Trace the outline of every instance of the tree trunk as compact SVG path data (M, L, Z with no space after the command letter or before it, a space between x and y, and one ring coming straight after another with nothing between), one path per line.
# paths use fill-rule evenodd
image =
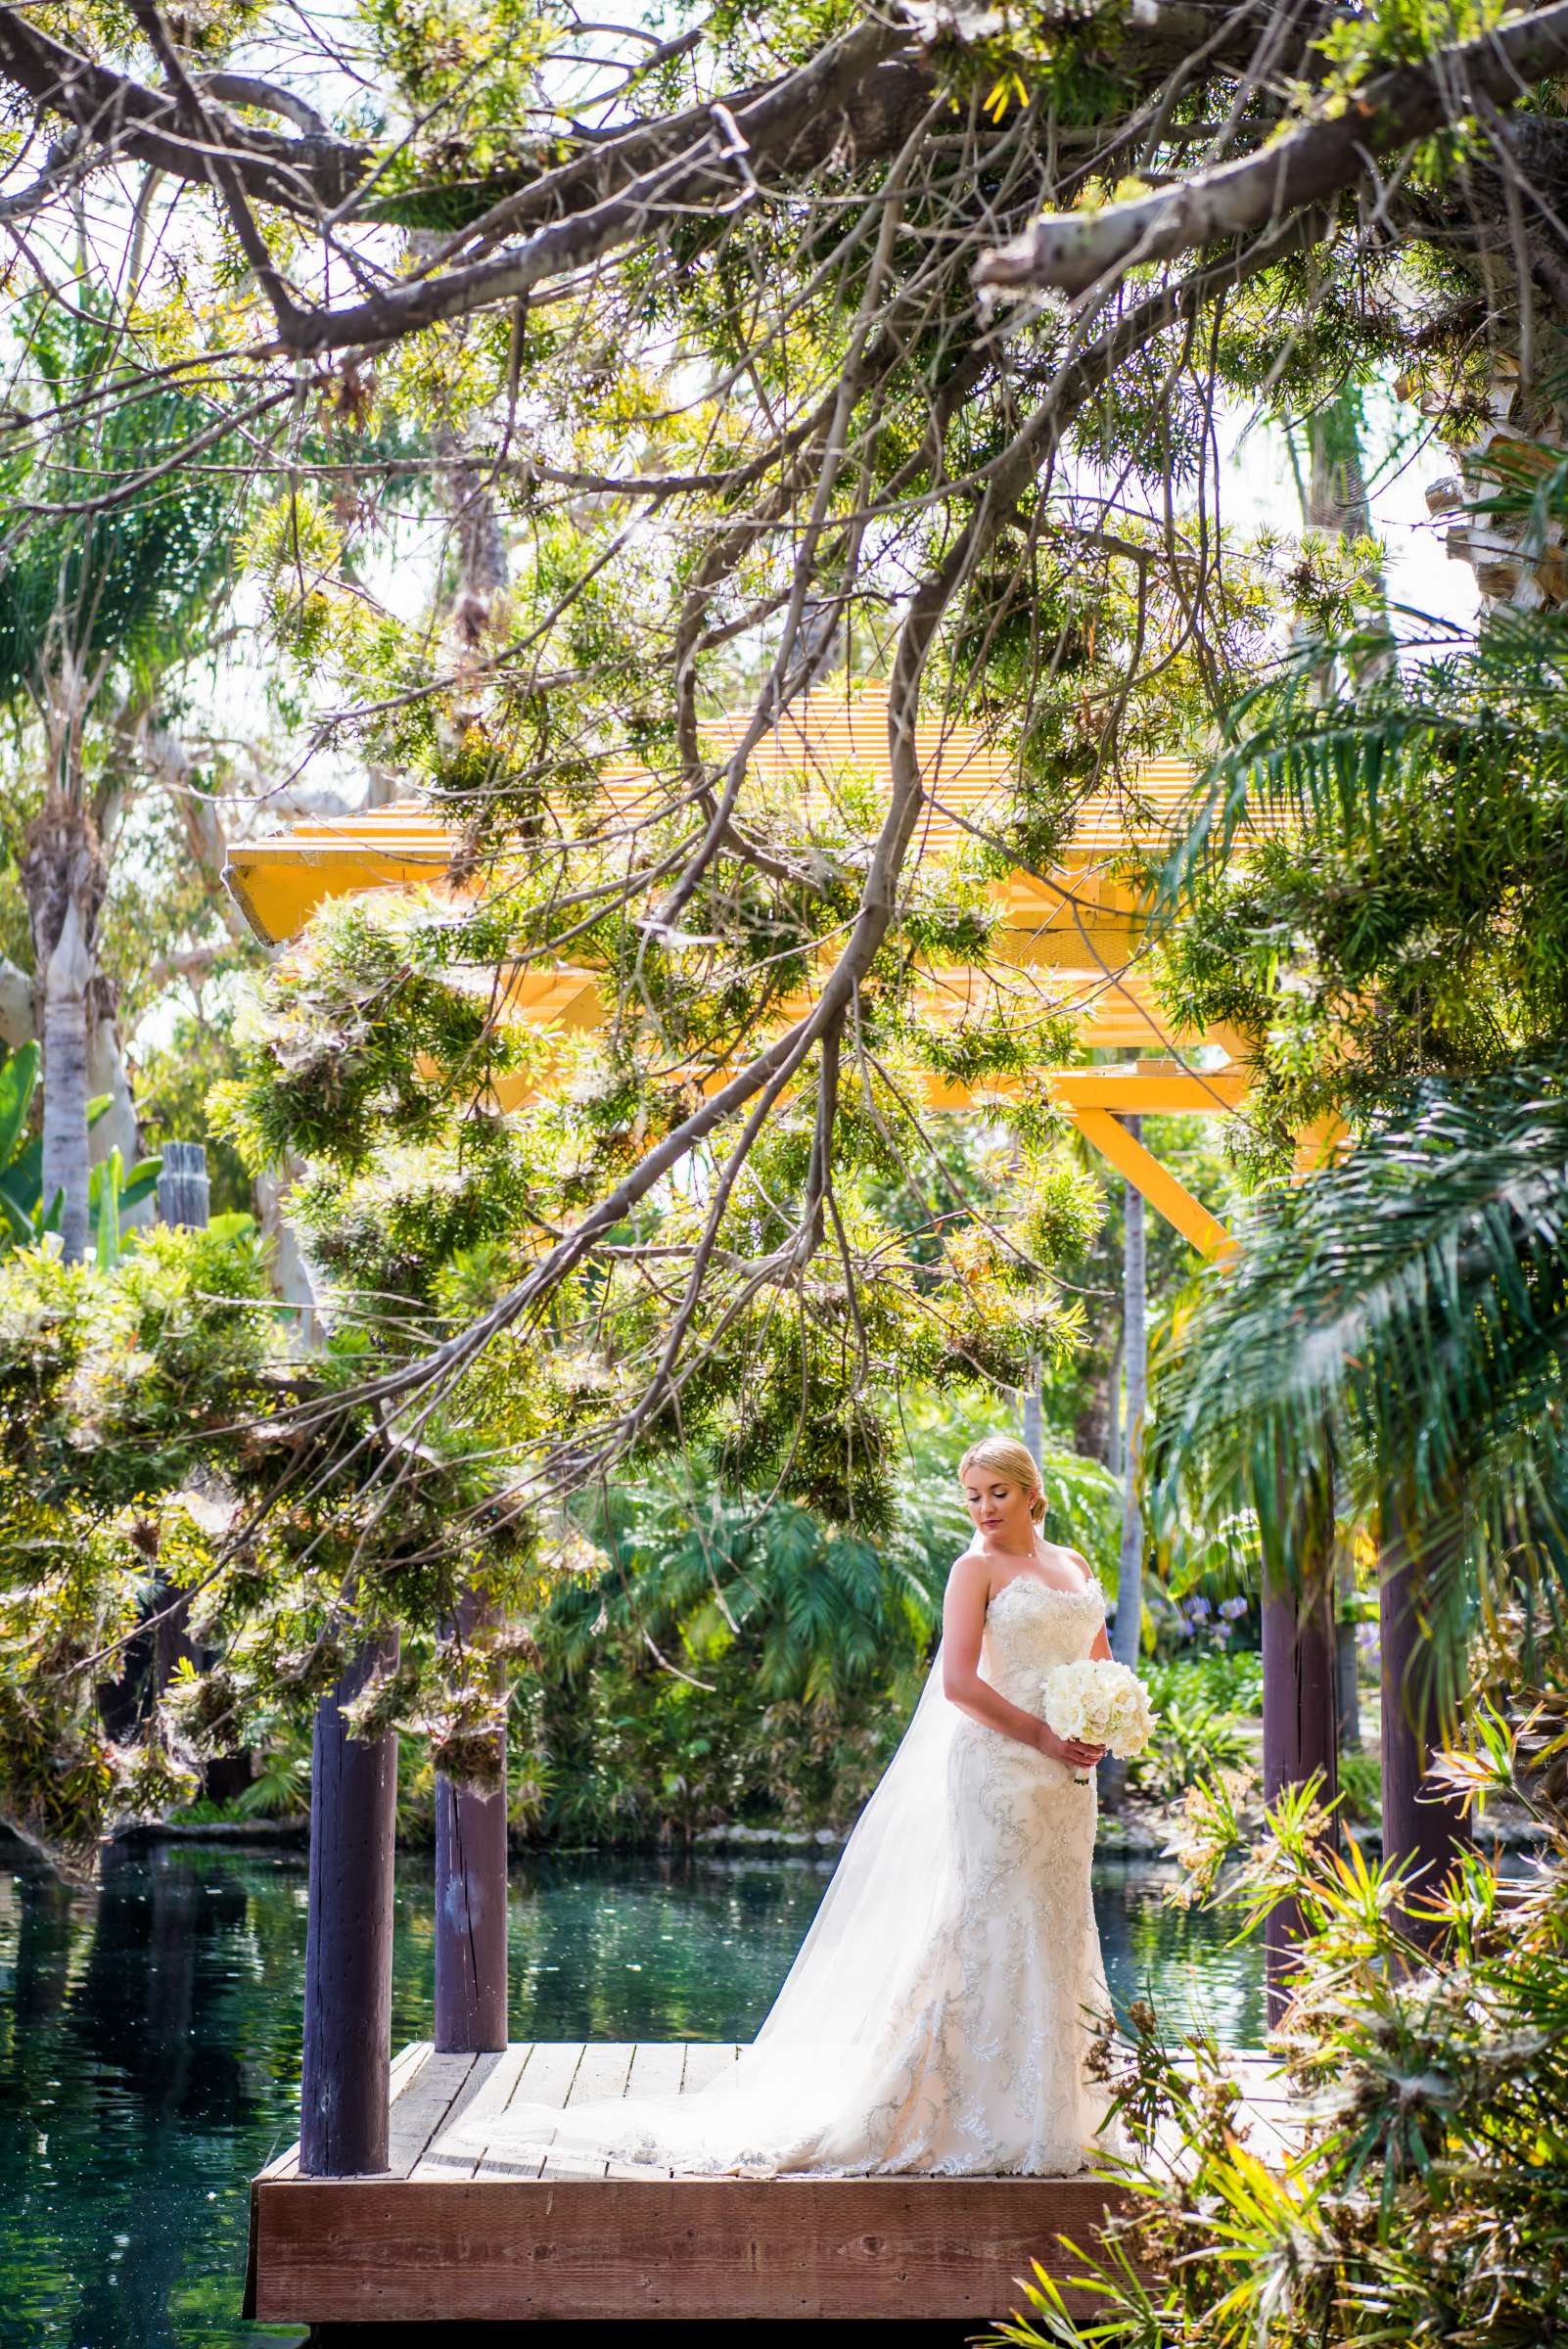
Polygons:
M1300 1588L1282 1576L1266 1581L1263 1615L1265 1798L1270 1805L1289 1789L1320 1775L1321 1799L1326 1806L1338 1791L1332 1582L1327 1571L1314 1572L1311 1558L1301 1561L1307 1583ZM1277 2025L1288 2001L1287 1981L1296 1964L1303 1924L1295 1902L1282 1902L1272 1910L1266 1924L1268 2022Z
M1351 540L1371 535L1371 520L1360 448L1357 393L1346 392L1312 412L1307 421L1310 472L1303 492L1308 525Z
M1022 1405L1022 1431L1023 1441L1038 1469L1042 1460L1042 1399L1040 1366L1038 1357L1031 1359Z
M122 1039L118 1029L112 984L99 975L89 1011L88 1082L90 1096L109 1095L109 1106L91 1128L89 1155L93 1166L103 1162L116 1146L127 1172L140 1157L139 1127ZM124 1212L125 1223L148 1223L154 1219L153 1203L149 1199Z
M261 1234L266 1247L270 1282L276 1296L292 1310L286 1327L289 1353L296 1356L306 1356L324 1343L324 1332L319 1313L316 1285L299 1234L287 1212L290 1193L303 1171L303 1163L290 1156L279 1169L262 1169L254 1179L254 1193Z
M1115 1478L1121 1479L1124 1475L1122 1410L1123 1334L1120 1329L1111 1355L1107 1384L1106 1464Z
M1339 1742L1342 1753L1360 1753L1361 1746L1357 1640L1358 1627L1353 1611L1356 1593L1354 1563L1348 1547L1341 1551L1336 1574L1336 1666Z
M46 1215L59 1193L63 1200L60 1228L66 1262L77 1262L86 1254L89 1226L90 1145L87 1119L92 994L97 973L98 933L106 877L95 826L85 811L65 794L53 792L29 829L21 868L34 948L34 986L41 1004L43 1122L42 1193Z
M1130 1181L1124 1184L1124 1307L1122 1351L1126 1385L1124 1500L1119 1560L1117 1609L1110 1641L1115 1659L1135 1671L1141 1646L1144 1528L1140 1499L1141 1441L1147 1397L1147 1316L1145 1209L1142 1195ZM1127 1765L1112 1759L1101 1765L1101 1800L1108 1810L1120 1809L1126 1794ZM1124 1121L1133 1139L1141 1138L1141 1118L1130 1117Z

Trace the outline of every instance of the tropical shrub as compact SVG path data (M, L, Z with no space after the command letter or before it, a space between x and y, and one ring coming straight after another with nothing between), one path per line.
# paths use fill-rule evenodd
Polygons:
M31 1039L8 1057L0 1068L0 1253L28 1244L59 1226L63 1201L59 1191L47 1202L42 1193L42 1136L27 1130L39 1074L39 1046ZM90 1170L88 1197L89 1233L98 1264L113 1265L122 1247L122 1215L155 1193L161 1162L156 1158L142 1159L126 1170L117 1146ZM106 1094L91 1099L86 1110L89 1129L108 1112L111 1097Z
M1172 1698L1157 1710L1154 1736L1130 1770L1133 1786L1166 1802L1176 1798L1202 1776L1213 1771L1239 1769L1252 1757L1255 1740L1251 1723L1242 1714L1211 1704L1200 1697L1191 1699Z
M359 1643L401 1630L401 1662L372 1682L357 1716L370 1730L401 1724L466 1773L482 1743L484 1642L456 1651L438 1636L466 1584L512 1604L535 1589L532 1526L521 1516L482 1529L473 1517L478 1472L428 1446L418 1473L389 1485L375 1423L335 1415L326 1433L277 1417L280 1400L333 1399L345 1367L330 1355L306 1369L285 1359L283 1325L251 1219L232 1216L208 1231L150 1229L111 1265L64 1264L55 1239L0 1257L0 1815L66 1871L90 1869L101 1836L119 1820L156 1816L195 1793L202 1757L278 1743L280 1797L288 1748ZM158 1625L177 1630L181 1660L159 1656Z
M1338 1756L1337 1772L1342 1817L1352 1823L1373 1825L1380 1823L1382 1779L1380 1759L1377 1755L1365 1752L1343 1752Z
M1482 1723L1477 1753L1451 1758L1449 1779L1471 1796L1506 1792L1532 1809L1547 1841L1541 1865L1508 1875L1479 1848L1465 1852L1449 1886L1428 1900L1404 1897L1392 1870L1327 1845L1309 1790L1275 1807L1268 1833L1217 1893L1254 1927L1279 1898L1299 1901L1308 1931L1278 2047L1302 2142L1289 2155L1254 2137L1219 2050L1202 2039L1167 2048L1146 2004L1131 2011L1136 2038L1125 2065L1106 2055L1134 2160L1117 2173L1130 2200L1098 2253L1077 2261L1078 2315L1039 2269L1025 2288L1029 2309L992 2336L1018 2349L1349 2349L1361 2343L1440 2349L1544 2349L1568 2337L1562 2282L1568 2244L1568 1818L1546 1795L1562 1746L1530 1723L1512 1733L1495 1717ZM1218 1783L1192 1801L1193 1856L1203 1872L1225 1868L1239 1824L1230 1789Z
M668 1483L616 1493L595 1531L606 1552L602 1569L565 1581L533 1622L536 1669L518 1700L525 1752L548 1763L551 1790L533 1824L538 1834L617 1842L754 1818L813 1826L845 1822L868 1794L908 1716L935 1634L946 1569L963 1543L948 1491L928 1516L911 1502L894 1534L874 1543L834 1529L796 1504L708 1490L694 1495Z
M1141 1670L1157 1709L1199 1704L1252 1717L1261 1717L1263 1705L1263 1666L1260 1652L1245 1649L1231 1652L1216 1651L1178 1654L1175 1658L1150 1662Z

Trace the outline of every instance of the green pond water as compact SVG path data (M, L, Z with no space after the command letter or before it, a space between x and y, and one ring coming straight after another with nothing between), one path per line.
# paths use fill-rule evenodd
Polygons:
M5 2349L217 2349L303 2335L244 2325L237 2314L247 2228L247 2178L296 2137L306 1892L301 1853L179 1845L113 1855L94 1893L68 1898L28 1865L0 1866L0 2344ZM560 1854L513 1865L511 1912L511 2036L515 2039L743 2040L752 2036L808 1923L831 1869L805 1862ZM1195 2019L1232 2046L1258 2045L1262 2027L1261 1961L1255 1949L1229 1950L1217 1920L1163 1907L1164 1871L1109 1860L1096 1868L1096 1906L1113 1996L1153 1995L1171 2036ZM430 2034L433 1901L429 1856L411 1856L398 1866L392 2045Z

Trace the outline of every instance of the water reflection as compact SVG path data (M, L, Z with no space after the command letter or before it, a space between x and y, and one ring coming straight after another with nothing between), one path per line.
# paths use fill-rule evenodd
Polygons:
M247 2178L296 2134L305 1876L301 1854L164 1847L112 1856L96 1893L69 1897L31 1867L0 1868L0 2344L5 2349L233 2349L261 2335L236 2318L245 2248ZM819 1900L827 1865L559 1855L514 1867L511 1927L512 2033L515 2038L748 2038L762 2015ZM1256 1955L1224 1951L1209 1918L1176 1916L1161 1907L1159 1871L1110 1862L1099 1871L1097 1901L1109 1974L1119 2001L1152 1990L1176 2029L1195 2015L1232 2044L1256 2044L1261 2019ZM432 1933L429 1859L416 1855L400 1865L393 2003L394 2045L429 2030Z
M1100 1861L1095 1869L1095 1906L1109 1988L1120 2013L1134 1997L1153 2001L1166 2038L1175 2040L1205 2030L1226 2049L1259 2049L1263 2044L1265 2005L1261 1951L1256 1943L1229 1948L1227 1928L1211 1913L1169 1909L1164 1898L1173 1880L1170 1867L1131 1858Z

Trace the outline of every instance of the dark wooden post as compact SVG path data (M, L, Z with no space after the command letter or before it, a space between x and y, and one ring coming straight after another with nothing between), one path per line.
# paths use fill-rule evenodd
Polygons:
M496 1737L499 1785L489 1794L457 1786L441 1773L437 1775L436 1858L435 2047L440 2052L490 2052L506 2048L508 2023L506 1737L503 1726ZM468 1637L484 1620L482 1609L470 1598L458 1609L457 1636Z
M204 1144L191 1142L167 1142L162 1151L157 1191L160 1220L172 1226L206 1228L209 1219L209 1188Z
M1288 1788L1320 1775L1325 1803L1337 1793L1336 1634L1332 1554L1327 1541L1307 1530L1305 1518L1296 1575L1281 1566L1266 1567L1263 1602L1264 1727L1265 1797L1270 1805ZM1295 1902L1277 1904L1266 1926L1268 2022L1276 2025L1287 2002L1284 1984L1301 1938L1301 1918Z
M1384 1859L1404 1865L1407 1881L1433 1890L1451 1867L1467 1834L1461 1805L1439 1792L1427 1777L1429 1754L1439 1728L1439 1706L1428 1639L1421 1621L1417 1574L1396 1506L1385 1500L1382 1515L1379 1587L1382 1791L1382 1839ZM1405 1911L1401 1921L1413 1938L1425 1939L1432 1929L1428 1922Z
M388 2164L392 1911L397 1744L394 1732L369 1743L347 1737L341 1708L361 1691L372 1673L395 1661L395 1639L362 1649L316 1712L313 1744L300 2142L300 2174L328 2178L383 2173Z
M507 1804L505 1786L487 1794L457 1786L438 1773L436 1834L435 2046L441 2052L487 2052L505 2049L508 2029L507 1933Z

